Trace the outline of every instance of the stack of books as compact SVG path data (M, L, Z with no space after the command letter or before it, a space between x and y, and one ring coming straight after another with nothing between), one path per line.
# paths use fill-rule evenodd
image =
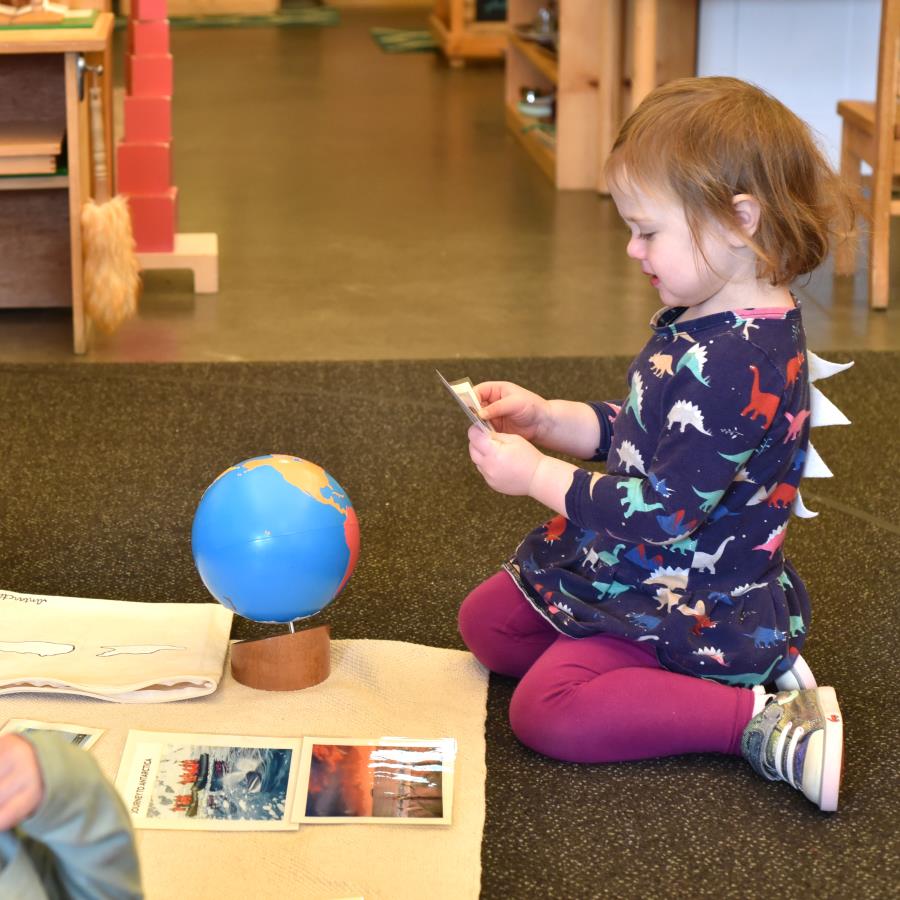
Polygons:
M59 123L48 123L29 121L0 122L0 175L44 175L57 173L58 158L62 152L63 132Z

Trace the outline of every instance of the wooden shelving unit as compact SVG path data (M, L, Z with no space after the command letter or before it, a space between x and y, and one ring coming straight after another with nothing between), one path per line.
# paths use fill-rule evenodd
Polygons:
M559 4L559 34L556 54L535 42L520 37L516 28L534 22L542 5L541 0L508 0L508 44L506 64L506 118L508 127L559 189L587 189L596 187L597 171L598 95L601 36L604 3L593 0L562 0ZM517 108L523 88L534 88L543 93L556 92L555 142L549 141L538 125L539 120L521 114Z
M444 54L452 66L463 66L467 60L499 60L503 58L506 47L506 26L505 22L479 21L475 19L475 0L436 0L429 21L430 29Z
M533 23L546 0L507 0L506 115L507 125L558 189L591 189L606 192L603 167L621 123L652 88L671 79L695 74L697 0L558 0L559 27L556 54L519 36L517 27ZM537 121L518 112L517 105L524 87L556 92L556 142L549 142L535 126Z
M557 158L555 138L542 137L534 119L523 115L512 105L508 104L506 110L506 122L511 131L516 135L534 160L550 179L555 182L557 178Z
M511 32L508 36L509 45L513 47L515 52L522 55L550 81L556 83L558 76L558 64L556 54L532 41L526 40Z
M0 307L72 307L73 348L78 354L86 351L87 331L83 302L82 272L81 207L92 194L90 133L86 100L79 90L78 58L83 55L88 66L103 65L106 72L111 72L111 42L113 15L102 12L90 28L2 29L0 35L0 122L26 123L67 137L61 174L0 176ZM104 136L107 146L107 159L111 158L111 80L104 79Z

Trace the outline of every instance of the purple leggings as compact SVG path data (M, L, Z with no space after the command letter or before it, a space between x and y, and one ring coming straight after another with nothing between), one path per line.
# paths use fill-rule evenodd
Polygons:
M512 729L522 743L543 755L567 761L590 763L622 761L697 752L714 752L739 755L741 734L752 715L754 692L668 671L659 665L650 641L638 643L604 634L574 640L558 632L529 605L508 573L502 570L477 587L463 602L459 615L460 634L476 658L492 671L521 679L512 696L509 715Z

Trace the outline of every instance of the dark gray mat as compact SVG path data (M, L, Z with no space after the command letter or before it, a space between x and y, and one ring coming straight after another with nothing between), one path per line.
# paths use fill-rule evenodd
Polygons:
M363 552L345 592L322 614L337 638L381 638L461 648L454 621L459 602L473 585L491 573L523 533L545 516L531 500L500 497L485 487L466 458L465 421L435 381L435 363L448 377L509 378L552 396L587 398L622 396L626 359L361 363L0 366L0 423L0 586L19 591L146 601L208 601L189 553L191 518L202 491L221 470L242 459L269 452L293 453L323 464L349 492L361 521ZM888 400L900 382L900 354L856 353L856 368L822 385L856 424L822 431L814 440L837 478L810 486L807 505L821 510L820 519L793 525L787 548L814 596L814 622L805 654L821 681L836 685L847 722L847 766L840 813L828 818L787 786L762 782L738 759L695 756L610 766L569 766L538 757L515 742L504 717L513 683L494 677L489 695L487 821L483 850L484 898L699 897L736 898L759 895L865 898L895 896L900 873L898 841L896 587L900 579L897 419ZM273 628L238 622L236 637L265 633Z

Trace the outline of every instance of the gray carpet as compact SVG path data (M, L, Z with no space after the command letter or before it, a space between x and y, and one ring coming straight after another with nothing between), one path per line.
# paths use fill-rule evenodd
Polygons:
M391 362L387 363L0 366L0 574L0 587L20 591L146 601L208 601L189 552L191 519L202 491L219 472L236 461L272 451L295 454L323 464L349 492L360 518L362 538L361 562L344 592L321 616L337 638L380 638L461 648L454 621L459 602L473 585L494 571L522 534L545 516L534 501L500 497L486 488L466 458L466 421L435 381L435 364L449 377L509 378L548 395L585 399L623 396L626 359ZM837 477L804 490L807 505L822 512L817 520L793 525L787 548L814 597L813 624L805 653L821 682L836 685L847 723L846 770L840 813L828 818L785 785L764 783L739 759L693 756L612 766L575 766L542 759L516 743L504 717L513 682L493 677L489 696L487 822L483 850L484 898L703 897L793 896L870 898L896 896L900 877L898 833L898 709L896 585L900 579L897 417L888 401L900 380L900 354L859 352L855 368L822 386L856 424L815 433L815 443ZM245 637L274 629L239 621L234 636Z

